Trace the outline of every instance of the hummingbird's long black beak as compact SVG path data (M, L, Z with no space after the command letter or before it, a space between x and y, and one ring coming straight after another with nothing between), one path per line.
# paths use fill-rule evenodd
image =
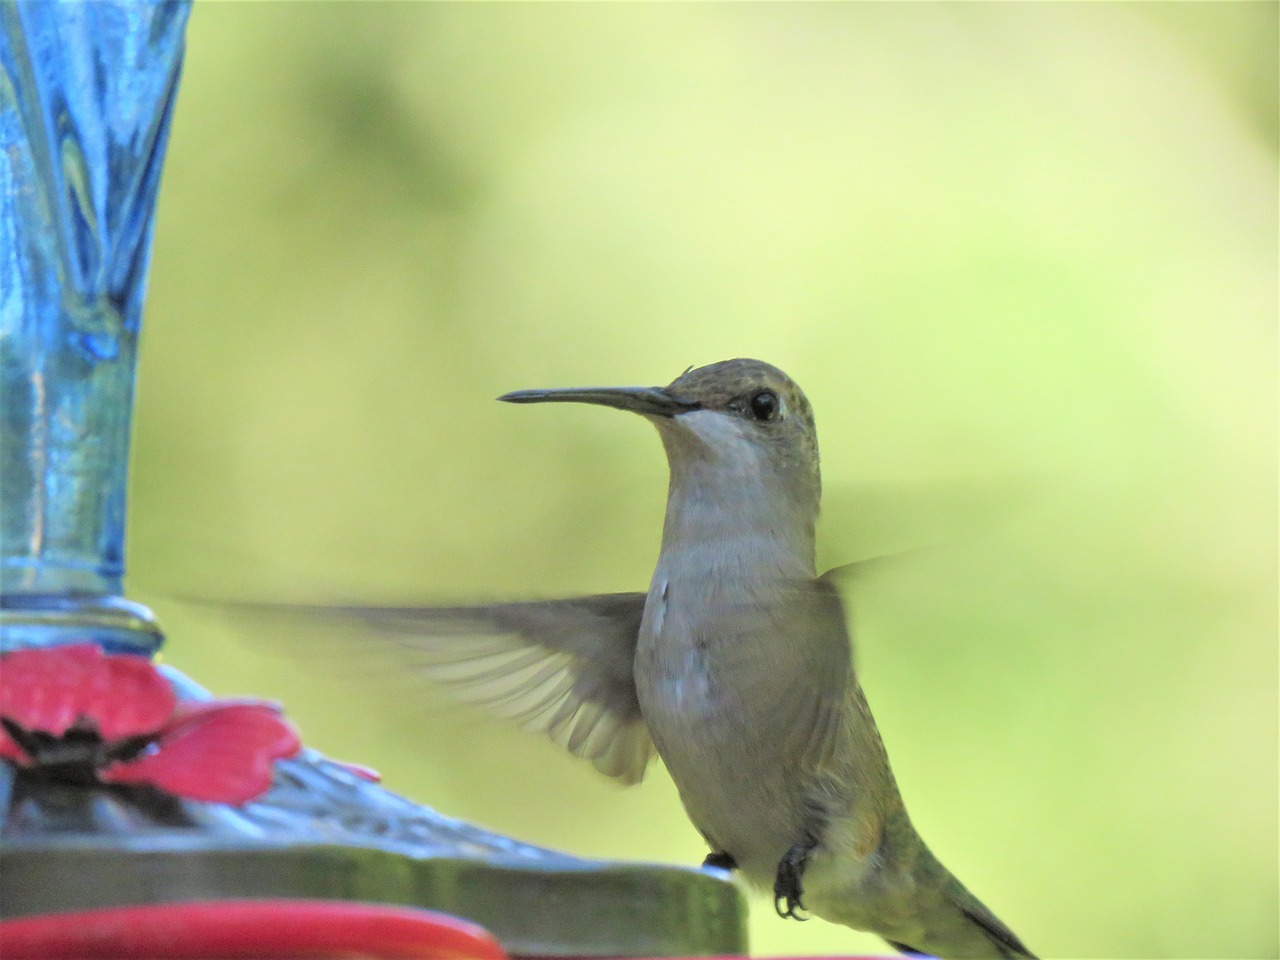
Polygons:
M701 404L695 401L682 400L660 387L596 387L513 391L498 397L500 401L518 403L572 402L602 405L647 415L670 417L700 408Z

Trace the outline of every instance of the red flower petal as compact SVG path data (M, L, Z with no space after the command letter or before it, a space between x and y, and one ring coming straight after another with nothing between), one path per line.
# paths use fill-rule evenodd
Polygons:
M15 743L4 729L0 726L0 759L6 759L23 766L29 765L32 761L23 750Z
M80 692L86 677L103 659L103 652L95 644L80 644L47 649L26 649L10 652L0 658L0 714L23 728L62 735L80 716Z
M147 659L132 655L106 655L93 643L48 648L17 650L0 657L0 714L27 730L39 730L59 737L80 720L90 720L102 738L109 741L158 731L173 711L176 699L170 686Z
M161 735L154 750L133 761L111 765L99 775L102 781L112 783L146 783L188 799L239 805L254 799L271 785L273 760L294 755L300 748L300 740L294 728L281 718L276 707L262 702L213 702L191 705L183 704Z
M105 668L92 673L84 691L83 714L94 721L101 737L107 742L160 730L173 713L177 700L171 686L148 659L136 655L115 655L106 657Z

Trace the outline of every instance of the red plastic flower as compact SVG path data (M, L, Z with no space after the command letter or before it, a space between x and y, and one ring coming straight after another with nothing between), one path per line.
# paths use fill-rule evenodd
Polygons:
M36 774L69 783L145 784L188 799L242 805L270 787L274 760L297 754L301 741L275 705L258 701L178 702L168 682L145 657L105 654L93 643L16 651L0 656L0 757Z

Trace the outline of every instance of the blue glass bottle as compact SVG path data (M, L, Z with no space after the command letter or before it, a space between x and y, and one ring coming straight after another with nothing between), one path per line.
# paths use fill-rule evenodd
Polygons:
M157 191L181 66L188 2L153 3L5 3L0 6L0 650L92 638L111 651L153 653L163 638L148 610L122 598L126 480L137 347Z

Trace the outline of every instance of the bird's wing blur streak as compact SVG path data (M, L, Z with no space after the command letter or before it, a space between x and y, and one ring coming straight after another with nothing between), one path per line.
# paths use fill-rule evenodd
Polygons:
M618 593L553 600L456 607L409 607L254 604L236 605L265 613L292 614L357 624L376 638L392 642L407 652L403 667L450 687L454 694L530 731L544 732L575 755L591 761L599 771L628 785L640 782L654 750L638 704L633 673L636 643L645 600L644 593Z

